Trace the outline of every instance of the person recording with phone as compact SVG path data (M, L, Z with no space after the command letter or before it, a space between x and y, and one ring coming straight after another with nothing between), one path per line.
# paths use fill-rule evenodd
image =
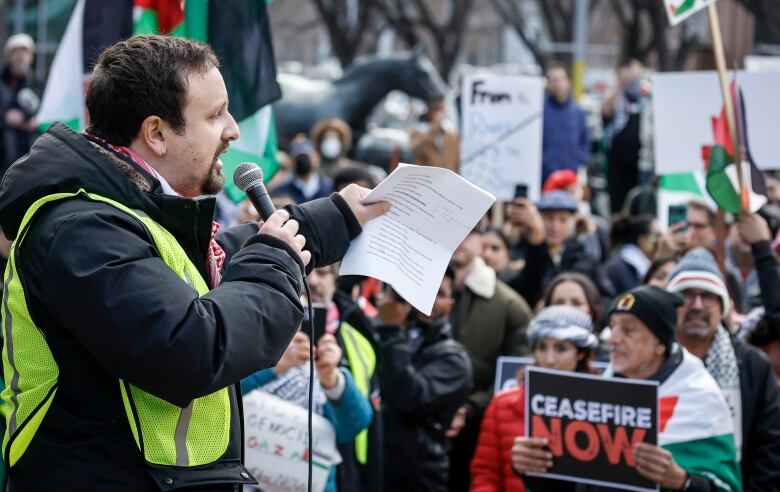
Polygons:
M136 36L109 46L98 57L85 98L91 124L83 135L57 123L34 143L30 153L10 167L0 187L0 227L13 243L5 284L3 366L9 386L2 394L6 427L3 452L8 473L8 490L109 490L116 492L183 490L233 491L255 481L244 465L238 381L278 362L302 321L303 272L338 261L366 221L389 210L387 204L362 204L368 190L353 186L322 200L273 212L262 224L250 223L220 233L214 219L215 197L224 185L221 156L239 136L239 128L228 110L227 92L215 52L205 44L170 36Z
M321 331L319 339L315 341L314 354L315 380L313 411L324 417L334 426L337 444L345 444L352 441L369 426L374 416L369 400L361 393L349 369L341 366L342 351L332 334ZM301 328L295 335L279 361L273 368L264 370L246 378L241 381L241 391L243 396L256 388L304 408L309 409L309 370L311 335ZM348 491L353 490L339 485L338 476L344 461L330 470L324 492Z
M377 368L377 357L373 326L360 307L349 295L336 288L337 264L313 269L308 276L314 313L314 340L326 333L335 340L342 353L341 366L349 370L360 393L372 404L374 416L369 427L360 432L354 439L338 443L338 449L344 461L339 465L337 478L338 490L349 491L371 490L381 492L383 469L382 439L383 435Z
M443 492L448 490L450 425L459 413L465 413L462 406L472 388L472 365L464 347L453 339L448 316L454 305L454 272L448 268L438 290L430 316L417 311L388 286L379 305L379 312L382 325L378 327L379 343L379 377L383 395L385 434L385 491L403 490L411 492Z

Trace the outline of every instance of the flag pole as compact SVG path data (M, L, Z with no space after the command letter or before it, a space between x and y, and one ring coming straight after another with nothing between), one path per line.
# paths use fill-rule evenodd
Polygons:
M748 191L745 185L742 166L742 158L737 129L735 115L731 93L727 79L727 70L719 20L717 10L714 2L707 5L708 16L716 65L721 87L729 132L732 144L740 193L741 208L743 212L749 211L748 195Z

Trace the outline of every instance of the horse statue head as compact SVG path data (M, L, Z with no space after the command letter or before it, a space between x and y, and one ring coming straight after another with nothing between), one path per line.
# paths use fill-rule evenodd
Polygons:
M428 101L437 100L443 98L448 89L446 84L429 58L425 55L424 50L420 47L416 47L412 52L400 55L401 59L405 61L402 65L402 67L398 74L399 89L412 97Z
M317 122L326 118L338 118L350 125L356 135L360 135L365 127L365 121L372 110L390 91L399 90L414 98L426 101L441 100L449 89L428 57L418 49L409 52L399 53L388 56L366 56L357 58L340 79L333 81L315 81L299 77L281 75L279 79L283 94L282 99L275 104L276 108L278 131L282 141L300 132L308 133Z

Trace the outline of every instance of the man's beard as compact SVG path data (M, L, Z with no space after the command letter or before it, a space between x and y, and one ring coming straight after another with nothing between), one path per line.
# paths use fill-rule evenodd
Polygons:
M686 337L694 339L705 339L711 337L715 330L711 327L711 323L709 319L705 319L700 315L692 314L694 315L686 314L683 318L681 326L681 331ZM696 326L692 326L689 322L689 318L697 318L701 321L705 321L705 324L697 324Z
M220 155L226 151L229 146L227 143L223 143L215 154L213 161L208 173L205 181L202 187L202 193L208 195L216 195L223 189L225 180L221 170L216 168L217 161Z

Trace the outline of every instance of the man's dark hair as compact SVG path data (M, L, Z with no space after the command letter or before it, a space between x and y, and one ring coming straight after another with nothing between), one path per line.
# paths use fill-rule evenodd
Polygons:
M101 53L93 70L86 97L86 105L90 118L90 124L87 131L116 145L127 146L135 139L144 120L151 115L158 116L170 124L175 132L183 132L185 124L184 113L188 92L188 76L193 73L205 74L213 67L219 67L218 59L209 46L189 40L170 36L151 35L132 37L114 44Z

